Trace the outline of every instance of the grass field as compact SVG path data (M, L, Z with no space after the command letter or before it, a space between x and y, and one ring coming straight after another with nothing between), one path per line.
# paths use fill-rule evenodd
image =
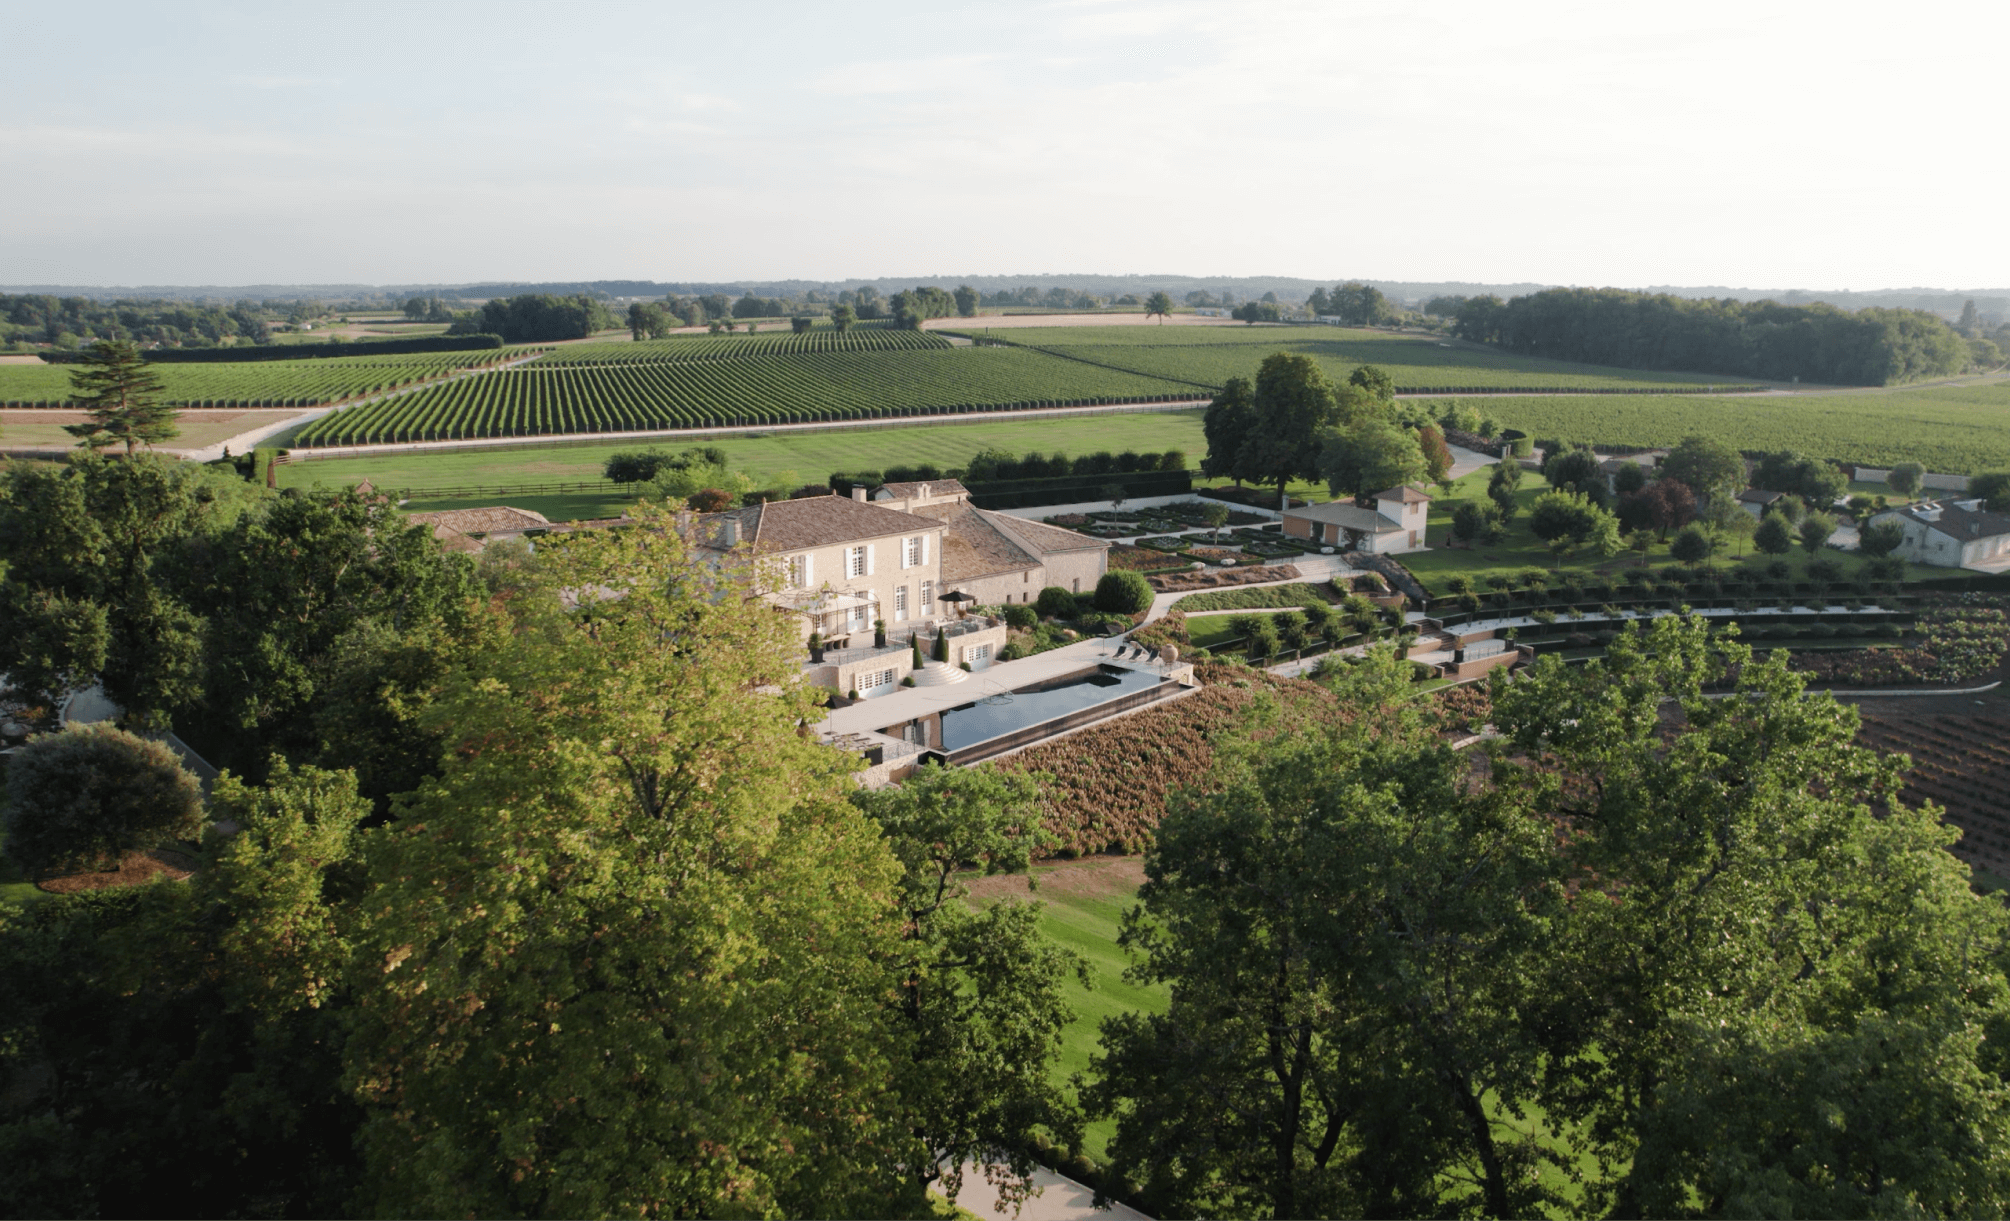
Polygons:
M385 489L587 480L598 479L609 454L654 446L677 449L696 444L719 445L733 466L764 484L791 470L804 482L820 480L832 472L928 462L944 468L961 468L982 449L1082 453L1181 449L1195 467L1205 447L1199 410L953 424L922 424L889 428L755 434L701 442L671 438L518 449L476 450L444 453L400 452L363 457L287 463L277 469L280 486L349 486L366 479Z
M1359 364L1376 364L1391 373L1400 389L1477 388L1523 389L1577 387L1613 389L1749 383L1754 379L1719 375L1627 370L1524 357L1437 338L1338 328L1121 327L1016 328L998 331L994 337L1152 375L1216 387L1233 376L1253 377L1261 361L1276 350L1311 355L1334 381L1344 381ZM985 334L974 326L969 334Z
M1470 405L1535 437L1632 446L1670 446L1691 434L1716 436L1745 451L1792 449L1820 457L1881 467L1904 461L1918 461L1929 471L1960 474L2010 467L2010 381L1992 384L1765 397L1651 396L1537 396L1472 399Z
M1041 888L1031 896L1047 905L1042 915L1042 928L1055 942L1082 955L1089 963L1094 987L1085 989L1071 976L1066 986L1067 1000L1077 1016L1066 1030L1054 1075L1063 1082L1076 1073L1087 1074L1091 1057L1100 1050L1099 1023L1108 1016L1135 1011L1162 1012L1168 1003L1164 989L1137 987L1122 978L1131 961L1116 945L1120 919L1133 904L1141 874L1135 860L1115 862L1098 861L1033 869ZM1100 1163L1108 1141L1114 1134L1114 1120L1092 1123L1085 1136L1084 1151Z

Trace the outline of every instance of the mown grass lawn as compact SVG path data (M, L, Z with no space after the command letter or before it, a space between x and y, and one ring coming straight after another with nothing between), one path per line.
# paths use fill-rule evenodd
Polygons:
M1142 875L1138 859L1099 858L1087 861L1037 867L1031 872L1041 888L1028 895L1021 879L987 879L979 888L979 902L988 902L1003 893L1044 903L1040 927L1055 943L1081 955L1089 964L1092 986L1086 988L1071 974L1065 985L1066 998L1076 1016L1065 1032L1053 1076L1065 1088L1074 1074L1088 1075L1092 1057L1100 1052L1100 1024L1107 1017L1130 1012L1163 1012L1169 1002L1165 989L1134 986L1122 977L1131 961L1117 945L1120 920L1134 904ZM1112 1119L1089 1124L1082 1147L1088 1156L1101 1163L1116 1127Z

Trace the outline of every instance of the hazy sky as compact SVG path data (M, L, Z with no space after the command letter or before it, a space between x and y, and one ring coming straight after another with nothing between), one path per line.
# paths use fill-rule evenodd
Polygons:
M199 284L601 279L708 280L1088 272L1830 288L2010 286L2010 243L2003 242L2005 47L2010 5L1556 4L1311 4L1100 2L954 4L734 3L97 4L0 3L7 87L0 118L0 283Z

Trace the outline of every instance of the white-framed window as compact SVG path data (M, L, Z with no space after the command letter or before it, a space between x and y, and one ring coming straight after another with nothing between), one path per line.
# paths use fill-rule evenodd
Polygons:
M908 586L903 585L896 587L894 593L894 621L903 621L907 619L909 613L908 598Z
M871 625L870 606L861 605L852 608L849 615L850 626L852 631L861 631Z
M923 580L920 586L920 599L919 614L925 618L933 614L934 598L934 582L930 580Z
M975 670L987 668L991 660L992 647L989 643L970 647L965 652L965 661Z
M867 572L867 547L862 545L846 549L845 553L846 559L846 578L855 578L864 576Z
M926 563L926 536L916 536L903 539L902 562L903 568L910 568Z
M789 561L789 580L791 588L809 588L813 582L813 557L809 555L792 556Z
M861 673L855 678L855 686L861 696L880 693L892 687L895 681L895 671L890 669Z

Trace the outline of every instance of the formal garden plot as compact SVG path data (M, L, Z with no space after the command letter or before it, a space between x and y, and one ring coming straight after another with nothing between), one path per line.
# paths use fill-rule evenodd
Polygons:
M957 414L979 411L1181 400L1190 394L1174 383L1016 350L992 348L788 354L729 360L664 361L521 368L463 380L330 415L303 428L294 441L303 446L795 423Z

